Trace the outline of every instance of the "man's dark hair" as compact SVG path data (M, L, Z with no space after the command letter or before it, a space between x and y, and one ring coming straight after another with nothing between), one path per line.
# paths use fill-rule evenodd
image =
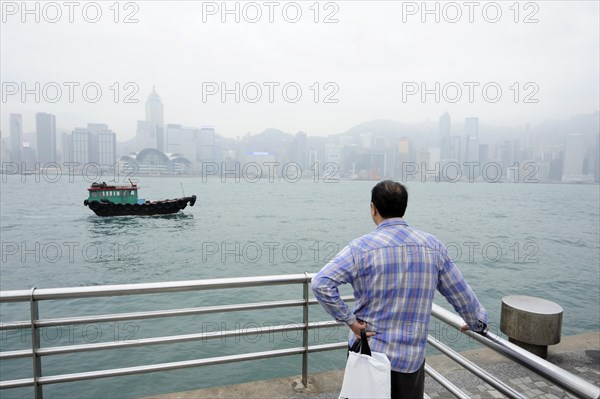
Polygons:
M371 201L376 207L378 212L383 218L402 217L404 216L406 210L408 199L408 193L405 186L400 183L389 180L385 180L380 182L372 188Z

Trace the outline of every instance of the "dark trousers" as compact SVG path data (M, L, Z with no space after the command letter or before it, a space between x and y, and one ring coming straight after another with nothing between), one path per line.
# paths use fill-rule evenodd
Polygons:
M404 373L393 371L391 371L391 399L423 399L424 393L425 361L422 365L416 372L410 373Z

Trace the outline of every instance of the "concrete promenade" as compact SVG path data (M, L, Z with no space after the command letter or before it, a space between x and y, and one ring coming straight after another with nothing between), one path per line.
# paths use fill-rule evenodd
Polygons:
M315 374L309 374L309 388L303 388L299 376L262 381L156 396L146 399L183 399L210 398L229 399L248 398L337 399L343 376L343 369ZM461 352L464 356L529 398L576 398L529 370L487 348ZM579 335L563 337L558 345L549 347L548 361L600 387L600 332L593 332ZM444 355L427 357L427 363L464 391L471 398L501 398L506 397ZM425 393L431 398L455 398L451 394L427 375Z

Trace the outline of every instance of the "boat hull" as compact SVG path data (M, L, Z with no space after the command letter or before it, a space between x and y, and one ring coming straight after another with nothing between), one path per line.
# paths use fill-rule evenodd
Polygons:
M91 201L85 200L84 205L88 206L97 216L114 216L137 215L143 216L171 214L175 213L187 207L187 205L194 206L197 197L194 195L190 197L184 197L175 199L158 201L147 201L142 204L116 204L106 200L100 201Z

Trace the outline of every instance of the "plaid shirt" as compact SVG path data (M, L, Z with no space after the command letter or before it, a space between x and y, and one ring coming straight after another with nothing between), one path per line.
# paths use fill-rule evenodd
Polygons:
M419 369L425 358L426 341L433 300L436 289L443 295L474 331L481 330L481 322L487 323L487 313L448 254L446 247L432 235L412 229L400 218L391 218L385 220L372 232L353 241L336 255L312 280L312 288L317 299L327 312L337 320L351 325L357 318L368 323L367 330L378 333L370 340L371 350L386 353L391 362L392 370L405 373L414 372ZM352 310L342 301L337 286L350 283L354 290L355 305ZM354 334L350 331L349 344L354 340Z

